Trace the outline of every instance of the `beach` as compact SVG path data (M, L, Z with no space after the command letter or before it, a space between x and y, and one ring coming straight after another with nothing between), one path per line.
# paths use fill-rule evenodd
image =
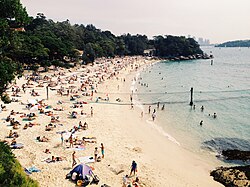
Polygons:
M155 60L146 59L142 57L127 57L122 59L118 58L97 60L96 64L92 66L78 67L70 70L60 69L56 71L51 70L47 73L41 73L41 77L48 76L51 80L42 80L32 81L24 94L22 90L17 94L21 97L13 97L20 101L5 105L7 110L0 113L2 131L0 133L0 139L11 142L11 138L6 138L12 128L5 119L11 111L28 113L33 112L38 116L31 122L41 124L23 129L24 125L29 122L23 120L20 114L10 115L21 123L19 129L15 130L20 136L15 140L25 146L21 149L12 149L22 166L26 168L34 166L42 171L33 173L30 176L39 182L41 186L76 186L70 181L65 179L66 174L72 170L72 153L76 151L77 162L80 163L79 158L87 156L94 156L95 147L98 147L98 156L101 155L100 143L104 143L105 155L101 162L89 163L95 173L100 179L99 185L106 184L110 186L123 186L123 177L130 174L130 167L133 160L138 164L136 175L140 180L140 186L149 186L156 187L161 186L188 187L199 186L203 187L222 186L210 177L210 171L218 166L189 151L158 132L147 110L143 111L143 116L141 116L142 108L135 106L131 107L130 100L133 95L130 88L134 78L143 67L156 62ZM45 131L45 126L51 123L51 116L42 114L35 110L27 109L27 105L31 99L43 99L44 111L52 111L57 120L53 124L53 130ZM69 130L78 125L80 121L88 123L88 128L84 130L80 129L74 132L74 139L78 140L85 136L88 141L83 145L70 147L69 143L65 142ZM53 156L62 157L62 161L47 163L45 160ZM17 79L15 87L20 87L28 81L24 77ZM44 136L50 140L47 142L37 142L37 136ZM49 82L51 84L47 100L46 86ZM69 113L73 111L78 112L75 119ZM61 141L61 133L65 131L63 145ZM32 89L40 96L31 96ZM76 108L71 108L77 100L79 103ZM128 180L135 181L135 175ZM74 100L70 101L70 96L74 96ZM45 149L49 149L50 153L45 153ZM60 83L55 86L51 83L58 83L58 79ZM11 88L7 92L12 95ZM40 83L44 87L37 87ZM152 106L153 111L157 106ZM102 65L106 63L110 65Z

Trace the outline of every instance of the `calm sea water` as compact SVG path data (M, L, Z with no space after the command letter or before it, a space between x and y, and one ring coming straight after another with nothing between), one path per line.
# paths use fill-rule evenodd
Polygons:
M138 76L139 79L136 84L137 92L137 99L141 104L161 102L158 110L156 105L152 105L151 111L156 108L157 116L154 125L159 131L172 141L194 152L216 152L225 149L231 149L235 148L245 150L250 150L250 53L250 48L202 48L206 53L215 55L211 66L211 60L194 60L178 62L160 62L143 69ZM194 99L195 109L189 106L190 98L190 89L192 86L194 90ZM152 124L151 116L147 114L148 110L148 105L143 105L148 122ZM161 111L162 103L165 103L165 109ZM217 118L213 118L213 113L217 113ZM203 125L199 126L202 119ZM205 109L201 112L201 106Z

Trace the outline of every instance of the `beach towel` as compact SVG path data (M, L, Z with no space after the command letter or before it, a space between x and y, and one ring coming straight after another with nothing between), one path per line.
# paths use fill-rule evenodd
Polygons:
M22 121L32 121L36 119L34 118L30 118L32 119L27 118L23 118Z
M34 166L33 167L27 168L28 172L30 173L37 172L41 172L41 170L40 170Z
M57 131L56 134L60 134L67 133L67 131Z
M80 162L85 164L90 163L94 163L95 161L93 156L86 156L84 157L78 157L78 158Z
M73 148L69 148L76 151L78 151L85 150L85 146L81 145L75 147Z
M24 145L20 143L16 143L18 144L12 145L9 147L12 149L20 149L24 147Z
M24 169L24 170L27 175L31 175L32 173L27 170L29 169L25 168Z

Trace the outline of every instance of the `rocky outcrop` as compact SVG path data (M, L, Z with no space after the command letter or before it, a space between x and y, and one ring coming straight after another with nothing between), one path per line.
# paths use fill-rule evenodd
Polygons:
M234 150L224 150L223 149L222 154L226 159L227 160L240 160L245 161L250 160L250 151L246 151Z
M226 186L227 187L249 187L250 185L250 165L246 166L241 166L226 168L228 167L221 167L211 172L210 175L213 176L214 180L219 182Z

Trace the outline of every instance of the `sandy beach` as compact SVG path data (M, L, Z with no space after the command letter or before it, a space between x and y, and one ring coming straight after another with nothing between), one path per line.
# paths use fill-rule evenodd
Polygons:
M17 85L13 85L14 89L20 88L19 97L11 97L19 101L4 105L8 109L0 113L1 124L0 139L11 142L13 138L6 138L11 130L20 134L16 141L24 145L23 149L12 149L23 167L28 168L34 166L42 171L33 173L29 176L38 181L42 187L64 186L68 187L76 185L64 177L72 170L72 153L76 151L77 162L80 163L81 157L94 156L95 147L98 147L98 156L101 156L101 143L103 143L105 156L101 161L87 164L92 167L93 171L100 179L98 186L105 184L116 187L123 186L123 176L129 175L132 161L136 161L138 167L136 175L129 178L132 182L137 175L140 179L139 186L158 187L197 187L224 186L212 180L209 175L210 171L217 166L186 150L180 145L170 140L158 132L147 109L148 106L144 106L146 110L141 117L142 108L136 106L130 107L131 92L130 87L135 76L143 67L156 62L142 57L127 57L122 59L118 58L112 59L98 59L96 64L92 66L78 67L70 70L60 69L40 74L41 80L31 81L26 85L28 77L15 80ZM73 137L76 142L85 137L86 142L70 147L70 143L66 141L74 126L79 126L79 121L88 123L88 128L76 130ZM39 106L48 114L53 112L55 122L51 122L51 115L40 114L37 108L28 109L26 105L35 99L43 100ZM10 117L21 123L15 131L6 120L12 109L15 113ZM21 113L35 113L36 117L31 121L26 121ZM44 160L53 157L61 157L63 161L48 163ZM38 136L48 138L48 142L41 142L37 141ZM46 125L53 123L52 130L45 131ZM35 123L30 127L23 129L28 122ZM46 92L46 85L50 83L48 98ZM77 114L75 119L70 115L74 110ZM61 143L61 133L63 132L64 143ZM25 93L22 89L22 84L26 84ZM7 93L12 96L12 87ZM49 149L50 153L45 153L45 149ZM31 96L31 94L36 95L37 92L40 96ZM158 116L163 111L158 111ZM71 96L75 99L70 101ZM151 110L156 109L153 105ZM31 73L26 72L26 76Z

